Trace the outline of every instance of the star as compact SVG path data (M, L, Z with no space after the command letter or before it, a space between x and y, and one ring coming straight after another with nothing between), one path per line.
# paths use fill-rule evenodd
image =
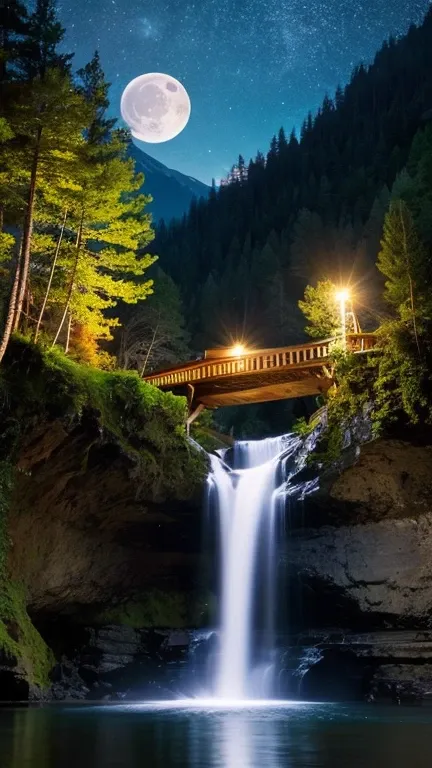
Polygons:
M191 98L192 112L187 129L173 141L149 147L150 153L166 165L210 183L212 177L224 177L223 166L232 165L241 153L247 161L259 149L266 154L272 135L278 132L283 117L287 134L294 126L298 130L309 111L315 112L326 93L332 95L339 84L344 85L349 81L354 65L371 62L385 38L404 34L411 23L420 23L430 4L428 0L346 0L168 0L158 0L157 4L131 0L63 0L60 6L61 20L66 29L65 49L75 52L74 65L78 68L90 60L97 44L108 81L112 83L110 93L112 114L118 116L121 93L129 81L140 74L157 71L166 72L183 82Z

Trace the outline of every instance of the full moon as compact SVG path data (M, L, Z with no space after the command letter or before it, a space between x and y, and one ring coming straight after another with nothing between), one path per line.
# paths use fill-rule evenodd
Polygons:
M160 73L147 73L139 76L129 82L122 94L120 107L122 117L130 128L135 138L148 143L159 143L171 140L181 132L187 124L191 113L191 104L187 91L179 81L168 75Z

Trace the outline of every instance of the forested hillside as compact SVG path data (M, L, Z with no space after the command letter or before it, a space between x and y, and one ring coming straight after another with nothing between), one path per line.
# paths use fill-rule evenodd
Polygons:
M324 277L354 285L358 304L378 310L379 277L375 268L384 219L397 175L405 168L415 134L432 119L432 10L419 28L413 26L403 39L386 41L370 67L357 66L346 89L338 89L333 100L326 97L316 116L308 115L298 140L294 132L288 137L283 129L272 140L267 156L260 154L247 165L241 156L230 183L211 193L209 201L194 202L186 218L159 230L155 247L162 268L169 272L181 290L189 329L196 349L227 343L231 337L242 337L258 346L290 343L301 337L303 324L296 305L307 284ZM363 312L363 323L375 325L377 319Z

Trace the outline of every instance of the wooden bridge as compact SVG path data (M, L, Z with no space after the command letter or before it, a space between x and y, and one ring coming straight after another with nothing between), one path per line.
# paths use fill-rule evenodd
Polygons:
M330 352L337 340L331 339L282 348L262 349L237 353L236 348L215 349L206 351L204 359L193 361L146 376L144 380L164 390L168 390L188 396L190 424L202 409L262 402L301 397L325 393L334 382ZM346 335L347 350L356 353L364 353L374 348L376 340L375 334L360 333Z

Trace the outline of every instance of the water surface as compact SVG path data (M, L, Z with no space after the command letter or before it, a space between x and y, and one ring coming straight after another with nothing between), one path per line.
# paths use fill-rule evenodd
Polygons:
M432 768L432 711L419 708L361 706L333 704L286 704L282 706L245 706L234 708L216 706L194 707L165 702L160 705L94 706L66 705L0 710L0 768L157 768L337 768Z

